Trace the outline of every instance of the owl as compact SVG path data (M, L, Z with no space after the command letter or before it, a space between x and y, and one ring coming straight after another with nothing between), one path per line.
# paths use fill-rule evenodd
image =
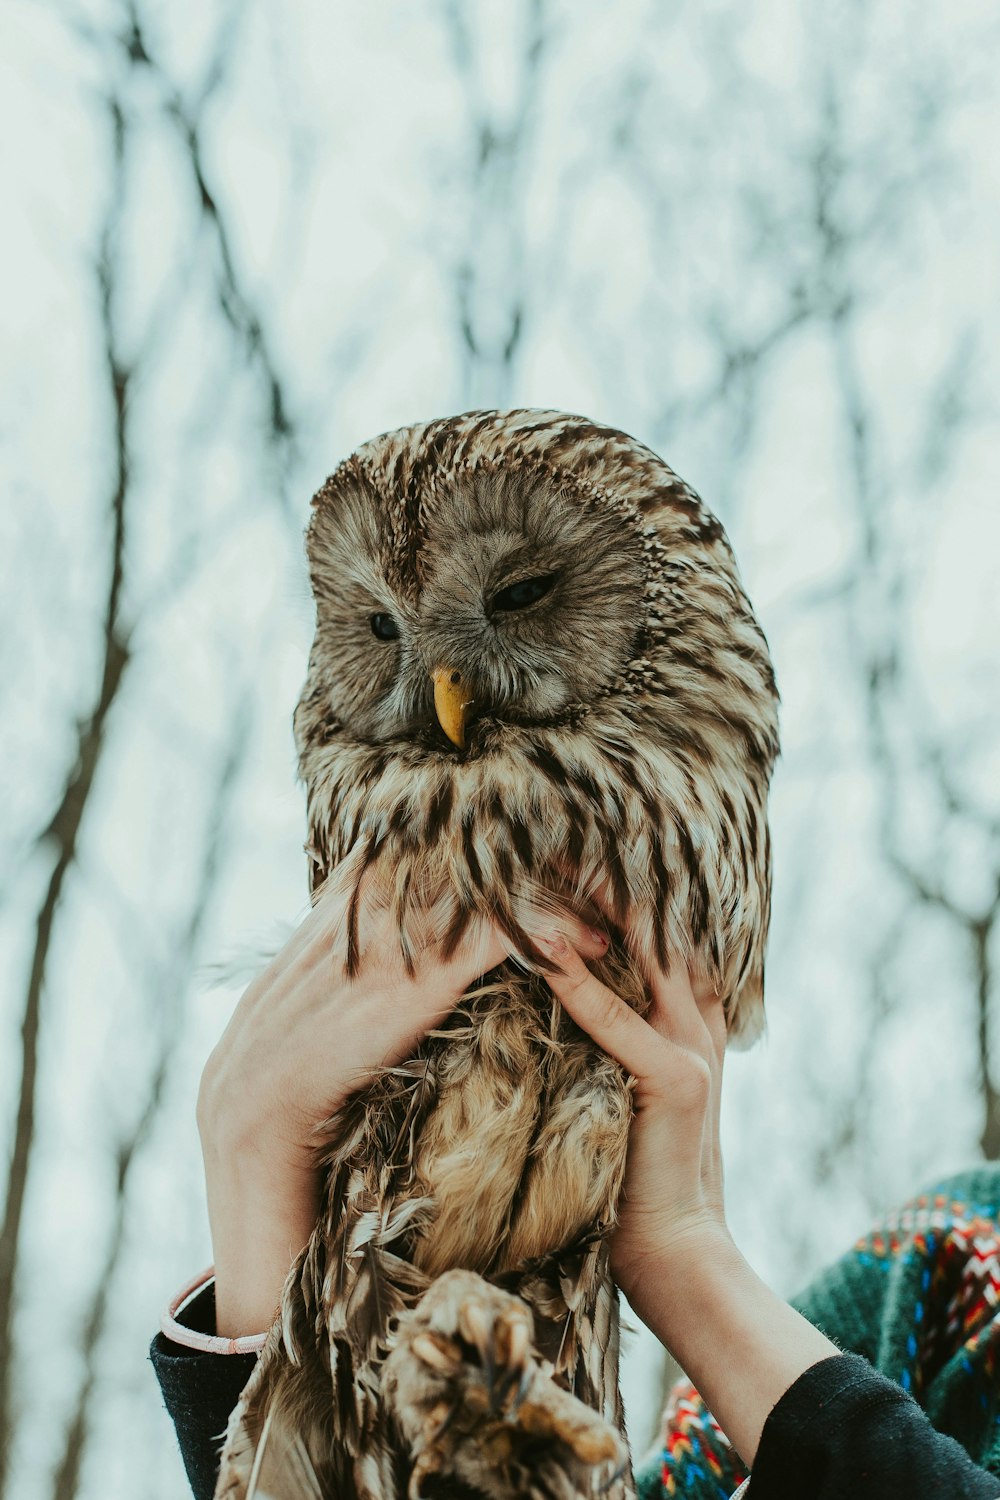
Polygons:
M654 452L618 430L557 410L476 410L378 435L344 460L315 496L306 540L317 627L293 728L307 800L311 891L338 890L344 914L338 952L348 974L361 964L357 893L363 876L390 913L407 966L430 929L449 953L474 919L487 915L507 934L512 959L481 977L409 1061L378 1073L323 1127L321 1213L313 1235L288 1274L275 1324L229 1424L215 1499L416 1500L421 1496L623 1500L634 1493L618 1385L619 1311L608 1255L631 1118L631 1079L565 1015L546 984L547 962L530 937L529 913L559 903L612 932L600 976L642 1013L651 964L686 964L723 997L730 1041L747 1045L763 1027L763 964L772 889L766 797L778 747L778 696L768 651L721 524Z

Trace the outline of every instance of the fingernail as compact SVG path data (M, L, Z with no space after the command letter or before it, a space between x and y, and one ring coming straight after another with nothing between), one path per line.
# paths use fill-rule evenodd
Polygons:
M610 941L608 935L599 929L593 928L587 928L589 936L602 947L607 947Z

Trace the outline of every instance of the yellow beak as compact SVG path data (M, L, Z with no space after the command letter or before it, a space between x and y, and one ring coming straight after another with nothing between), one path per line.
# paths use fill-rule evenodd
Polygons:
M445 667L437 667L432 672L435 710L440 726L451 741L462 749L465 745L465 728L469 710L474 702L470 686L460 671Z

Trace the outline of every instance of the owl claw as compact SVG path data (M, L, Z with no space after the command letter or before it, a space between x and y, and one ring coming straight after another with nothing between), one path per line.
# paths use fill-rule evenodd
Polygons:
M431 1444L436 1444L442 1436L446 1433L458 1414L460 1407L458 1403L453 1403L446 1412L443 1418L433 1433L431 1439Z
M489 1409L492 1416L498 1411L497 1395L497 1371L495 1355L495 1327L489 1319L484 1308L475 1302L464 1302L459 1311L459 1329L468 1342L474 1346L482 1362L484 1384L489 1396Z
M392 1349L383 1368L383 1389L393 1409L399 1428L410 1443L417 1494L429 1475L453 1476L494 1500L509 1500L528 1494L538 1500L563 1500L594 1491L595 1475L611 1463L615 1470L598 1492L607 1493L628 1470L628 1458L619 1434L597 1414L554 1380L550 1366L532 1348L532 1316L526 1304L468 1271L450 1271L438 1278L414 1309L401 1317Z
M510 1407L510 1413L512 1417L516 1415L527 1395L532 1381L532 1370L528 1366L523 1372Z

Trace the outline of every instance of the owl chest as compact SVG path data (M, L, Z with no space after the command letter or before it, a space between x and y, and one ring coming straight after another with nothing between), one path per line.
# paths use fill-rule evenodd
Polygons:
M523 977L519 975L475 1007L469 1027L436 1043L436 1102L415 1142L415 1185L433 1204L433 1217L417 1241L413 1260L430 1276L455 1267L499 1274L557 1250L610 1217L620 1184L630 1115L628 1086L621 1070L578 1033L553 1019L551 998L526 993Z

